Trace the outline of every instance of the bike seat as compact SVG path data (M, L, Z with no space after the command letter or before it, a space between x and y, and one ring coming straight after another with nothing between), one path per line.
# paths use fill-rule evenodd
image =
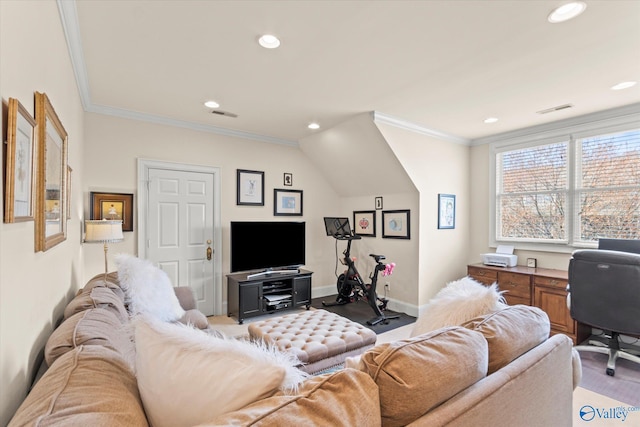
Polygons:
M369 254L372 258L373 257L376 262L378 262L387 258L383 255Z

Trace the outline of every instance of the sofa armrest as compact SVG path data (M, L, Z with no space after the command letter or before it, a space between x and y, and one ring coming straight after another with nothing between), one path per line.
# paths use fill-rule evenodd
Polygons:
M573 379L573 389L575 390L579 385L581 381L582 377L582 370L581 359L578 351L574 348L572 348L572 357Z
M197 308L195 298L193 291L190 287L186 286L179 287L174 287L174 291L177 297L182 308L186 311L192 310Z

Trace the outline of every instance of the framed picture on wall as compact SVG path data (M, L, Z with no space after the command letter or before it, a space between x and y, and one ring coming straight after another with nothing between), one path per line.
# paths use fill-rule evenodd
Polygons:
M5 187L4 222L9 223L34 220L35 189L36 181L34 163L36 148L36 123L24 106L17 99L9 98L8 103L7 134L7 143L5 161L6 166Z
M455 227L456 199L456 195L446 194L438 194L438 229L454 229Z
M258 171L237 169L237 205L241 205L264 206L264 171Z
M303 204L303 190L298 190L274 189L274 216L302 216Z
M383 228L382 237L385 238L406 239L410 239L410 210L389 210L387 211L382 211L382 216Z
M355 234L362 236L369 237L376 237L376 210L370 211L353 211L354 230Z
M133 194L123 193L105 193L91 192L91 202L90 219L95 220L123 220L122 227L123 231L133 231Z

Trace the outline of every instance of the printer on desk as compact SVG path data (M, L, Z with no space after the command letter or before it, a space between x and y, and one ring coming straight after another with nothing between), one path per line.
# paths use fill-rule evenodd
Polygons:
M487 253L482 255L482 260L483 264L488 265L503 267L515 267L517 264L517 255L513 255L514 246L502 245L498 245L495 253Z

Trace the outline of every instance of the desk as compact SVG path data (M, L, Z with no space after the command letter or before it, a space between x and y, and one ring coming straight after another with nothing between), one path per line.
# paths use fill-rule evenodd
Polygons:
M525 267L521 266L511 267L497 267L480 264L468 265L468 275L479 282L490 285L497 281L500 291L507 291L504 295L509 305L520 304L535 306L546 312L551 324L551 334L563 333L571 338L575 344L579 344L591 335L591 328L572 319L566 301L567 294L568 272L564 270Z

